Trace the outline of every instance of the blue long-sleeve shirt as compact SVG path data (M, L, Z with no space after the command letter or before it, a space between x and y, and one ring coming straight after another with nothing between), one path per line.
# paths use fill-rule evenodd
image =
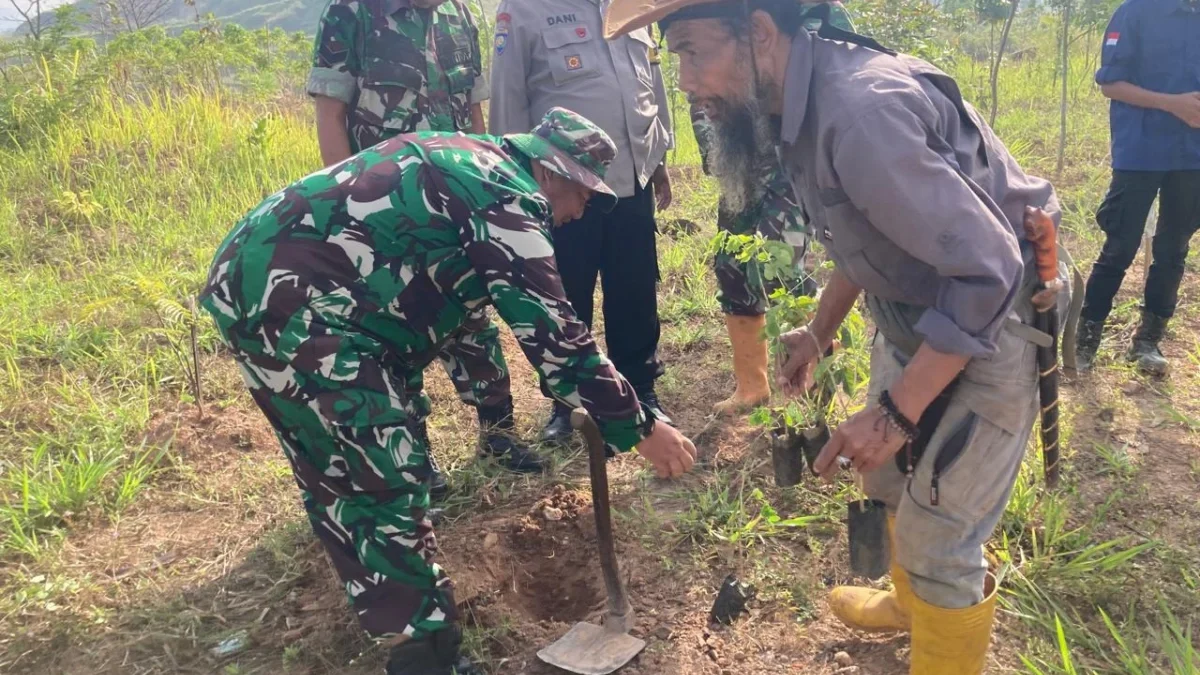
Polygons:
M1200 91L1200 0L1127 0L1115 12L1104 34L1101 65L1094 77L1100 86L1123 81L1154 92L1176 94ZM1113 100L1110 105L1110 122L1112 165L1115 170L1140 171L1165 171L1200 170L1200 129L1189 127L1185 122L1169 112L1136 106Z

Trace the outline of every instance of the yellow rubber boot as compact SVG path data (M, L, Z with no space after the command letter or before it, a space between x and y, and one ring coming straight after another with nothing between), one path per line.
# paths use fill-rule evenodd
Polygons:
M964 609L945 609L933 606L915 596L911 597L912 625L912 643L910 661L910 675L981 675L984 669L994 620L997 595L994 577L988 575L990 591L981 603Z
M888 528L892 543L893 554L889 569L894 587L888 592L865 587L845 586L834 587L829 598L830 608L840 621L848 627L867 632L908 632L911 626L911 600L913 596L907 573L895 562L894 516L888 515Z
M765 315L753 316L726 315L726 325L732 343L734 371L736 380L736 389L731 397L713 406L714 412L723 415L730 415L744 413L768 400L771 394L768 373L769 356L767 343L761 336L766 322Z

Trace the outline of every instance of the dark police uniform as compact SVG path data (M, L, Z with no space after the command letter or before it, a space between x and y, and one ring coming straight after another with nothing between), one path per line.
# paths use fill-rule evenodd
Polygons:
M1200 226L1200 131L1167 111L1140 107L1114 100L1110 106L1110 120L1113 176L1109 190L1095 217L1108 238L1087 282L1080 338L1087 341L1089 321L1097 345L1100 331L1127 270L1136 255L1152 203L1159 197L1159 217L1153 244L1153 262L1145 283L1143 329L1156 345L1165 323L1174 314L1190 238ZM1172 94L1200 92L1200 3L1195 0L1128 0L1117 9L1103 37L1102 63L1094 78L1099 85L1127 82L1153 92Z

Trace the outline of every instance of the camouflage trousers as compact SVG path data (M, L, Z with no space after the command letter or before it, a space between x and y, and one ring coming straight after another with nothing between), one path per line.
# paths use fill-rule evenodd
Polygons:
M273 427L290 463L311 525L333 562L362 628L373 638L384 639L401 634L419 638L444 627L457 618L451 582L434 558L438 547L430 519L428 485L431 468L423 423L431 405L420 387L421 369L396 362L393 349L374 336L339 323L312 321L303 338L309 349L336 356L336 361L296 358L283 362L263 352L261 334L224 334L225 342L232 348L253 398Z
M499 329L489 317L485 308L468 313L464 326L439 353L439 358L461 401L477 408L503 405L509 400L511 381L499 339ZM418 372L415 382L416 390L410 389L410 394L423 393L423 379Z
M814 294L816 289L803 268L809 237L807 226L789 183L778 165L774 164L763 169L760 175L760 188L750 206L740 213L732 213L722 205L718 206L718 229L731 234L752 235L756 233L769 240L785 242L792 247L794 273L792 281L788 281L793 293ZM740 262L731 254L719 253L714 257L713 265L718 284L718 300L724 314L754 316L765 314L769 305L768 298L780 285L780 281L764 278L762 265L754 261Z

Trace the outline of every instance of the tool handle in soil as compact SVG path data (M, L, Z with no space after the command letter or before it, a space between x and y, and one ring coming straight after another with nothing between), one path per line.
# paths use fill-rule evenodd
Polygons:
M608 596L608 614L604 627L627 633L634 625L634 615L620 576L613 540L607 472L605 443L595 422L584 409L575 409L571 416L572 426L584 436L588 451L593 505L601 564Z

